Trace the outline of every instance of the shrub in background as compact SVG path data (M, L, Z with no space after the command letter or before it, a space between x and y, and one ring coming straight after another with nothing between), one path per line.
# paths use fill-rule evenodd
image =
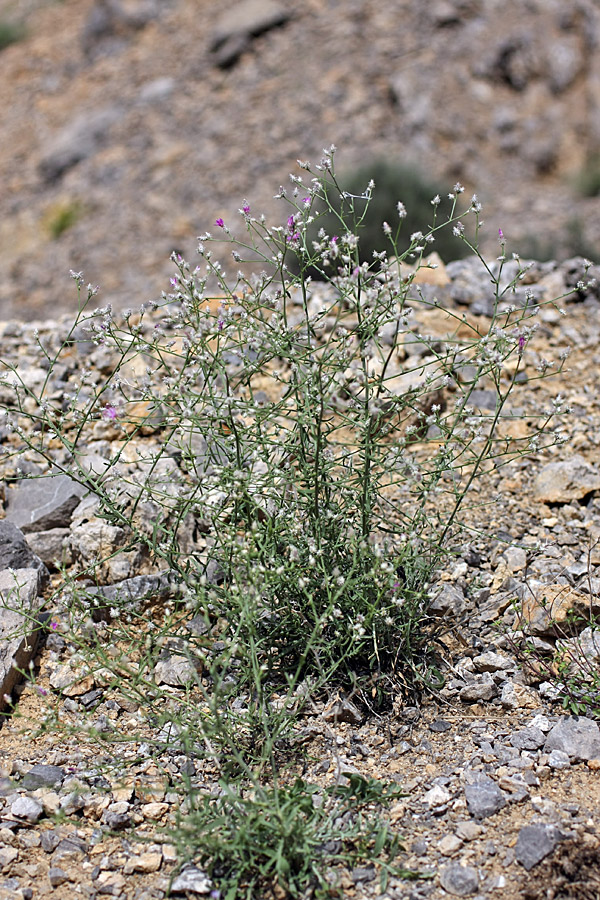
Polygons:
M23 40L26 35L26 29L23 23L5 20L0 22L0 51L1 51L12 44Z
M406 213L401 223L401 241L407 246L411 234L418 232L425 233L431 224L432 216L431 200L437 195L441 198L439 213L445 217L449 215L453 203L448 196L451 191L451 186L423 175L415 166L380 158L340 174L327 196L316 200L312 210L315 220L307 229L308 245L316 239L319 227L332 236L339 230L340 215L350 227L360 227L358 261L372 264L374 252L388 252L391 247L382 230L382 222L398 223L397 203L401 197ZM459 259L471 252L468 246L448 228L437 235L435 249L444 261ZM372 179L377 189L368 197L364 189ZM319 279L318 270L311 270L310 274ZM298 272L297 261L292 267Z

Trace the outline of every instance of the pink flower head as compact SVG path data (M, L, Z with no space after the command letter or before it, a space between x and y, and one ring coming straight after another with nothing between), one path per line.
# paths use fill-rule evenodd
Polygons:
M331 238L330 243L333 244L337 244L339 239L337 235L335 235Z
M221 228L224 228L224 220L221 218L217 218L215 221L215 225Z
M107 404L102 412L102 416L104 419L114 421L118 415L116 407L113 405Z
M498 232L499 240L502 241L504 240L504 236L503 232L501 228L499 228Z
M520 354L523 351L526 341L525 337L522 333L519 337L518 342L518 348Z
M245 202L242 207L242 211L245 215L249 215L250 211L250 207L248 203L246 202Z
M302 201L305 205L309 205L311 201L311 198L309 197L305 197Z
M290 215L287 221L287 224L288 230L293 231L295 226L295 219L294 215Z
M48 692L43 688L39 686L37 686L37 692L42 696L46 696Z
M225 324L223 319L219 317L217 324L218 330L221 331L223 330Z
M50 624L50 626L51 630L56 631L58 627L58 623L53 621Z

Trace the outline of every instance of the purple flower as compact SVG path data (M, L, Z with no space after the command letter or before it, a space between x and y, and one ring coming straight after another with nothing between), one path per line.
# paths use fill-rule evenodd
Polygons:
M224 220L221 218L217 218L215 221L215 225L221 228L224 228Z
M47 696L48 691L38 685L37 687L37 691L40 695L45 696Z
M225 324L223 319L221 318L219 318L217 324L218 330L221 331L223 330Z
M498 233L499 240L502 241L504 240L504 236L503 232L501 228L499 228Z
M311 201L311 198L309 197L305 197L302 201L305 205L309 205Z
M523 351L526 341L525 337L522 333L519 337L518 342L518 348L520 354Z
M242 207L242 210L245 215L249 215L250 211L250 207L248 203L246 202L245 202Z
M172 287L177 288L178 286L178 276L173 276L170 280Z
M104 419L114 421L118 415L116 407L109 404L105 406L102 412L102 416Z
M287 224L288 230L293 231L295 226L295 219L294 215L290 215L287 221Z
M53 622L50 623L50 626L51 630L56 631L58 627L58 623L53 621Z
M331 238L330 243L333 244L337 244L339 239L337 235L335 235Z

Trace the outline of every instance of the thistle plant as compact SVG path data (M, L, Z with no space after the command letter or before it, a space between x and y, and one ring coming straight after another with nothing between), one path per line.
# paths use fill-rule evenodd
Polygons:
M477 251L481 207L476 197L464 205L459 184L450 195L450 212L441 216L439 196L432 199L430 229L409 235L402 250L404 205L398 197L396 222L381 223L390 248L361 263L359 228L376 186L370 182L357 204L338 184L332 147L313 170L307 162L278 195L286 209L279 225L271 226L244 201L239 212L242 231L220 218L199 241L200 263L194 267L175 254L171 290L160 299L118 316L110 307L90 310L95 290L74 273L80 297L79 315L65 336L37 338L47 376L36 390L6 363L6 423L12 430L12 448L45 463L47 476L63 473L89 491L93 519L110 553L82 554L51 599L77 673L94 672L110 692L138 709L139 733L88 726L87 739L127 743L159 759L173 743L222 784L220 799L205 792L200 779L184 778L185 807L195 827L181 826L189 858L198 854L211 820L224 830L228 814L255 819L246 806L272 804L276 812L267 824L269 851L251 850L252 834L227 832L228 862L220 852L202 862L233 893L248 896L274 874L288 895L323 888L323 877L299 861L285 834L298 833L298 809L312 807L313 784L297 780L295 736L309 706L339 690L354 697L364 710L384 710L397 695L424 691L436 678L435 623L428 606L435 574L462 537L463 514L477 479L518 457L562 439L555 413L528 412L529 429L514 436L510 400L530 359L538 366L528 377L541 378L562 368L534 355L537 303L513 304L515 288L525 272L518 259L514 278L505 279L505 240L501 234L500 257L490 264ZM486 325L443 307L422 290L418 276L441 230L449 230L482 262L495 294L494 313ZM102 358L102 369L91 366L57 396L52 374L80 343ZM105 592L131 562L156 578L146 596L135 597L130 586ZM165 687L156 674L167 653L179 660L180 690ZM369 826L375 855L395 849L393 835ZM496 390L495 410L476 409L472 393L483 386ZM323 204L338 220L334 234L318 226ZM310 814L304 840L316 841L324 823ZM61 714L50 706L44 728L59 727ZM103 459L89 455L93 441L103 443ZM371 815L381 816L381 803L372 802ZM350 827L360 821L348 807Z

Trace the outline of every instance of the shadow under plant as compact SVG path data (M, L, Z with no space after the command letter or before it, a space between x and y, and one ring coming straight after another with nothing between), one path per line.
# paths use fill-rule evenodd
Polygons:
M339 773L330 790L320 790L305 778L301 717L316 699L330 698L332 722L379 711L440 685L431 587L440 566L462 538L463 510L479 478L521 456L562 440L554 411L511 409L510 397L525 375L533 380L561 370L566 355L531 365L540 300L520 284L525 270L518 257L507 260L503 235L493 264L477 251L480 207L476 197L462 210L459 184L444 215L436 196L429 227L411 234L402 250L404 203L398 197L395 221L381 224L390 249L361 258L361 220L377 186L370 183L359 198L346 195L337 182L333 149L279 196L287 208L282 224L271 228L244 203L239 213L247 236L239 241L222 218L199 240L200 265L195 268L176 255L172 290L159 301L116 318L110 308L89 310L95 291L73 272L81 296L80 313L65 335L37 340L41 371L33 382L7 361L1 389L11 451L37 463L34 478L66 477L87 495L86 521L95 521L48 600L56 630L74 653L53 681L57 691L97 675L114 694L140 711L138 732L107 722L77 726L82 740L131 745L133 754L158 761L167 746L190 761L181 783L180 821L173 835L184 861L202 865L208 887L228 897L252 897L277 889L281 896L336 896L342 868L375 861L383 887L398 867L399 840L384 812L397 787ZM478 260L490 288L487 326L440 305L429 281L436 271L427 253L448 228ZM56 381L74 353L86 347L104 352L101 369L82 368L69 394ZM59 708L50 701L43 730L65 728ZM244 262L263 260L263 274L245 277ZM324 229L321 203L336 220L335 232ZM229 253L240 271L229 279ZM228 252L227 264L216 257L215 246ZM481 404L482 390L494 396L493 404ZM340 209L327 200L342 193ZM473 220L471 241L464 223Z

